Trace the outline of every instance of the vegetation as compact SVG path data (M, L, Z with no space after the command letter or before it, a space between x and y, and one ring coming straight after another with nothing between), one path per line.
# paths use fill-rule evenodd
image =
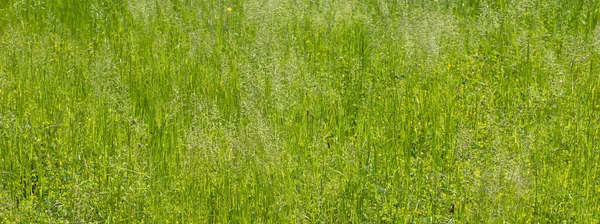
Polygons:
M0 10L0 223L58 222L189 223L479 223L600 223L600 0L445 0L427 1L405 0L292 1L192 0L2 0Z

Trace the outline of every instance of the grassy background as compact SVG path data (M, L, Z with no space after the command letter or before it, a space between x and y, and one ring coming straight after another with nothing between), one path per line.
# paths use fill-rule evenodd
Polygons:
M0 5L0 222L130 222L345 223L543 222L600 223L600 59L600 1L540 0L334 1L293 0L289 1L141 0L3 0Z

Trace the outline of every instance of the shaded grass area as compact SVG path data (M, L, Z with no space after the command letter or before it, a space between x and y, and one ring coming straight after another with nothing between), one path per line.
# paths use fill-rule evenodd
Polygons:
M600 37L598 1L482 1L359 1L140 1L97 0L86 2L62 0L54 1L5 1L0 4L0 220L4 222L270 222L402 223L477 222L598 222L600 210L599 144L600 118L599 67Z

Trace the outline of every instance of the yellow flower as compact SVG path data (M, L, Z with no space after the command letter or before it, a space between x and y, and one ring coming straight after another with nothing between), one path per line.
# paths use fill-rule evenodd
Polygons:
M233 8L229 7L226 9L228 12L232 11L232 9Z

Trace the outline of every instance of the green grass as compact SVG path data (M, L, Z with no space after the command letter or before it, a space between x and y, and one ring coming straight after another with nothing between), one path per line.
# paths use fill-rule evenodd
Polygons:
M44 1L6 0L0 2L0 223L63 223L67 222L132 223L515 223L600 223L600 1L542 0L339 1L141 0Z

